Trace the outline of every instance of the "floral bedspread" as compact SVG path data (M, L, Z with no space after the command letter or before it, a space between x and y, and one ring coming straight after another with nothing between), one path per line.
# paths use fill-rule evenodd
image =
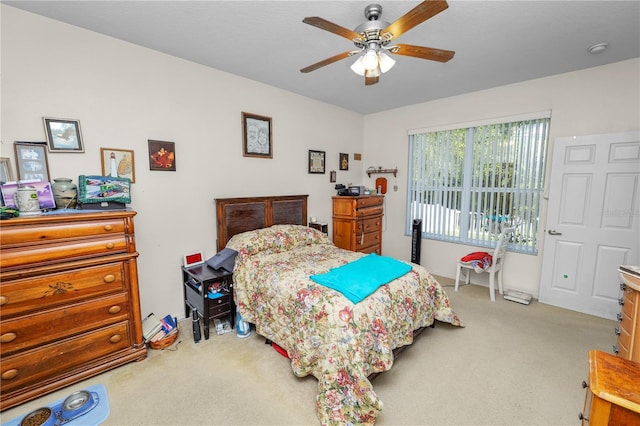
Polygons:
M244 320L255 324L257 333L273 341L288 352L293 372L300 377L312 374L318 379L317 412L322 424L373 424L383 405L367 378L370 374L390 369L393 362L392 349L413 343L413 330L432 324L436 320L460 326L464 326L450 306L448 297L436 280L421 266L412 264L412 271L384 286L355 305L340 293L311 281L308 276L326 272L330 269L360 258L365 254L338 249L323 233L308 227L292 225L276 225L269 228L238 234L229 241L226 246L238 251L234 272L234 288L236 304Z

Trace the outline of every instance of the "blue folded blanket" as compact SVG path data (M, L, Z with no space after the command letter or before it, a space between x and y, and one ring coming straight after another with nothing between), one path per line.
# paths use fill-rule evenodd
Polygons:
M390 257L380 256L373 253L357 260L336 268L331 269L329 272L310 276L310 280L340 292L351 301L354 303L358 303L372 293L379 287L406 274L411 270L411 266Z

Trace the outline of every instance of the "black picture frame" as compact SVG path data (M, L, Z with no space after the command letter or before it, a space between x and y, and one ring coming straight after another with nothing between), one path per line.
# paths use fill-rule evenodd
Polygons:
M347 153L340 153L339 156L339 170L348 170L349 168L349 154Z
M308 173L313 174L325 174L326 153L325 151L309 150L308 153Z
M176 159L175 144L174 142L170 142L154 140L148 140L149 156L149 166L151 171L176 171Z
M271 117L242 112L243 157L268 158L273 158L272 125L272 121Z
M43 117L49 152L83 153L84 149L79 120L71 119L64 119Z

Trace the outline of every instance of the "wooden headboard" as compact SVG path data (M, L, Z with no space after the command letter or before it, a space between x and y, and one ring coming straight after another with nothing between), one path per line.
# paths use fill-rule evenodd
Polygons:
M230 238L239 233L268 227L278 224L290 224L307 225L307 201L308 195L292 195L288 196L274 196L215 199L217 220L217 251L223 250Z

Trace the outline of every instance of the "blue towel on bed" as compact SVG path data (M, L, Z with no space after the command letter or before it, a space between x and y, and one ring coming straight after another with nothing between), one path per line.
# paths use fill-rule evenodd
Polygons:
M331 269L329 272L310 276L310 280L340 292L351 301L354 303L358 303L372 293L381 286L406 274L411 270L411 266L390 257L380 256L373 253L357 260L336 268Z

